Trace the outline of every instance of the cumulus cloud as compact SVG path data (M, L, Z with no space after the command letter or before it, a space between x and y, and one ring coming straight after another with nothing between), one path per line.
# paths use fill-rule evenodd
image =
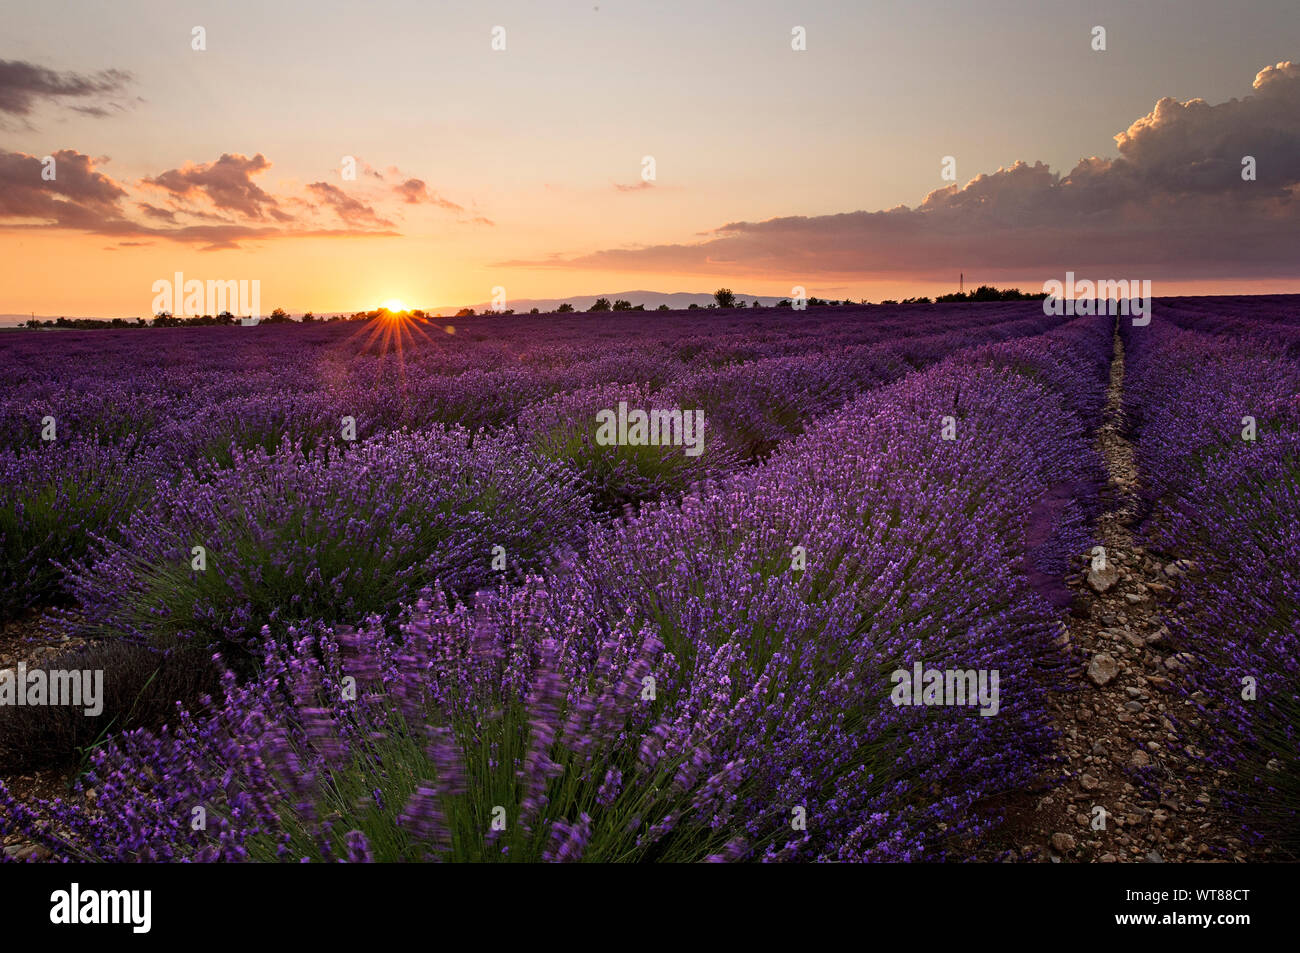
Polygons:
M253 177L269 169L271 164L260 152L251 158L238 154L227 154L214 161L204 164L187 164L181 168L168 170L155 177L143 179L143 184L164 190L175 200L201 205L205 203L215 210L234 213L250 219L261 220L269 217L282 222L290 221L292 217L280 209L277 200L253 182Z
M1040 162L1023 162L930 193L915 207L727 223L694 242L603 250L584 255L500 263L538 267L666 271L702 274L865 277L947 275L958 270L1008 273L1093 267L1172 278L1294 275L1300 248L1300 64L1283 62L1258 72L1251 94L1216 105L1165 98L1115 137L1117 158L1085 157L1063 176ZM1242 180L1244 156L1255 158L1257 180Z
M22 153L0 151L0 217L39 220L51 225L78 228L120 215L120 204L128 193L113 179L97 170L97 160L73 150L61 150L53 154L53 179L47 180L43 174L47 166L40 158Z
M38 104L44 101L73 101L72 108L87 115L104 116L110 112L104 104L124 92L132 77L130 73L114 68L89 75L56 71L27 62L15 60L0 60L0 117L6 115L25 118L32 114Z

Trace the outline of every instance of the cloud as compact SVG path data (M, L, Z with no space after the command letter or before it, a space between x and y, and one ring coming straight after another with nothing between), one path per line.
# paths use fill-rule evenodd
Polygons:
M175 211L161 208L145 202L137 202L137 207L149 217L158 219L173 224L177 222Z
M101 106L72 106L73 111L95 118L105 118L111 114L110 110Z
M206 203L216 210L234 213L250 219L263 220L268 217L281 222L291 221L292 217L280 209L277 200L254 183L252 177L269 169L271 164L260 152L251 158L228 152L215 161L204 164L187 164L181 168L168 170L155 177L142 180L143 184L167 191L175 200L191 203Z
M1258 72L1250 95L1216 105L1165 98L1115 137L1119 155L1114 158L1086 157L1064 176L1040 162L1023 162L930 193L915 207L727 223L692 242L595 251L585 255L499 263L516 266L788 277L946 276L959 270L1009 274L1098 267L1131 277L1199 278L1294 275L1300 252L1300 64L1283 62ZM1242 179L1244 156L1255 157L1257 180Z
M418 204L429 201L429 197L425 182L412 178L394 187L393 191L401 197L407 204Z
M206 165L190 165L146 181L149 188L164 188L175 201L204 200L217 207L258 213L254 219L269 216L276 222L237 223L206 211L182 205L172 210L133 199L127 187L98 168L109 160L103 157L95 159L71 149L54 153L54 179L46 180L42 174L47 165L37 156L0 150L0 230L17 231L32 229L67 229L122 239L162 240L199 246L205 251L232 249L250 240L314 237L392 237L398 233L383 227L328 229L284 226L290 216L274 213L278 202L258 189L243 196L228 168L222 168L222 160ZM222 156L239 160L246 168L264 168L270 165L260 155L253 160ZM190 224L180 216L218 222L214 224ZM128 216L127 205L143 214L143 221ZM376 217L375 224L386 227L389 223ZM120 241L119 246L144 243Z
M40 101L79 100L93 100L89 103L72 105L74 109L87 115L104 116L110 114L102 104L92 101L105 99L123 93L132 76L129 72L115 69L105 70L89 75L56 71L27 62L14 60L0 60L0 114L25 118L30 115Z
M233 250L240 247L240 243L255 240L271 240L289 238L321 238L394 237L398 234L390 231L347 229L297 229L289 230L273 226L219 225L192 225L168 229L153 228L124 220L104 221L88 231L123 238L156 238L180 243L200 245L199 251Z
M642 191L654 188L654 182L643 179L635 184L629 185L614 183L614 189L621 192L635 192Z
M392 222L379 216L373 207L349 196L336 186L323 182L310 183L307 188L335 212L344 223L353 226L375 225L380 226L392 226Z
M474 224L495 226L493 221L479 214L470 214L465 207L446 198L436 192L430 191L424 181L416 178L407 177L397 185L392 186L392 192L401 198L404 203L417 205L425 204L458 213L458 222L465 224ZM400 177L400 171L394 166L387 171L395 177Z
M47 166L40 158L22 153L0 151L0 217L42 220L48 224L78 228L120 215L120 203L128 194L119 184L96 168L97 160L73 150L61 150L53 154L53 179L47 180L42 176Z
M444 209L452 211L463 212L463 207L442 197L436 193L429 192L425 182L419 179L409 178L393 188L393 191L409 204L431 204Z

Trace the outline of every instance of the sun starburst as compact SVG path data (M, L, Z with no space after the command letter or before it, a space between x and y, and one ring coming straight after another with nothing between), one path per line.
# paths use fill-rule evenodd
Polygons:
M406 389L405 349L416 343L416 334L428 342L433 341L425 329L425 325L453 336L456 330L450 325L441 326L426 316L422 311L407 309L399 299L389 299L376 311L370 313L371 317L342 343L345 347L351 344L363 353L369 352L382 359L387 358L390 352L396 360L396 367L403 394Z

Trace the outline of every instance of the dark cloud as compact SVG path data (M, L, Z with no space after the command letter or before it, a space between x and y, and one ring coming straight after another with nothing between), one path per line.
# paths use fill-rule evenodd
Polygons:
M180 169L173 169L143 180L143 184L167 191L174 199L191 203L206 203L216 210L234 213L253 220L264 220L268 217L280 222L292 221L292 217L280 209L277 200L253 182L252 178L270 168L271 163L259 152L252 158L237 154L224 154L217 160L204 164L187 164Z
M120 203L128 194L119 184L96 169L96 160L72 150L61 150L53 154L53 180L42 177L47 165L41 158L21 153L0 151L0 217L43 220L48 224L76 228L120 216Z
M501 263L518 266L663 271L700 274L882 277L891 275L946 276L959 270L1008 274L1096 267L1173 278L1294 275L1300 252L1300 64L1283 62L1259 72L1250 95L1217 105L1166 98L1116 137L1117 158L1086 157L1063 177L1040 162L1022 162L931 193L918 206L810 217L797 216L722 225L700 241L600 251L581 256ZM1257 181L1242 180L1244 156L1255 157Z
M56 71L27 62L14 60L0 60L0 114L27 118L39 103L45 101L76 100L101 100L123 93L132 77L127 71L112 69L88 75ZM92 102L85 104L77 103L72 108L87 115L104 116L110 113L101 103Z
M243 241L297 237L392 237L398 233L373 227L336 229L305 228L231 223L205 212L188 209L170 210L139 201L129 203L147 218L167 226L146 224L126 216L127 188L97 168L108 159L95 159L70 149L54 153L55 178L47 180L41 176L46 165L39 157L0 150L0 228L12 231L31 229L64 228L121 239L119 248L161 240L198 245L205 251L237 248ZM208 176L186 187L184 181L166 173L157 178L176 186L166 190L184 199L213 189L223 199L227 193ZM220 224L183 224L181 215L218 220ZM220 164L220 160L207 166L187 166L185 170L172 170L184 176L188 170L205 170ZM255 204L269 207L265 199ZM124 239L147 239L134 242Z

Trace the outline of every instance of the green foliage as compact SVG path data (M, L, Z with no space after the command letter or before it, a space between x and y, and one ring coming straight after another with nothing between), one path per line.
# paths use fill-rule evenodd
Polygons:
M10 460L11 480L0 484L0 620L30 607L64 600L64 565L86 557L96 534L116 538L116 526L144 495L137 468L124 465L125 452L88 443L79 443L38 449Z
M682 492L703 475L702 456L687 457L682 447L643 445L598 445L594 439L594 424L587 420L584 425L575 423L558 426L541 437L533 447L542 458L561 463L580 475L586 487L592 494L596 510L606 514L621 514L627 507L658 498L665 492Z

